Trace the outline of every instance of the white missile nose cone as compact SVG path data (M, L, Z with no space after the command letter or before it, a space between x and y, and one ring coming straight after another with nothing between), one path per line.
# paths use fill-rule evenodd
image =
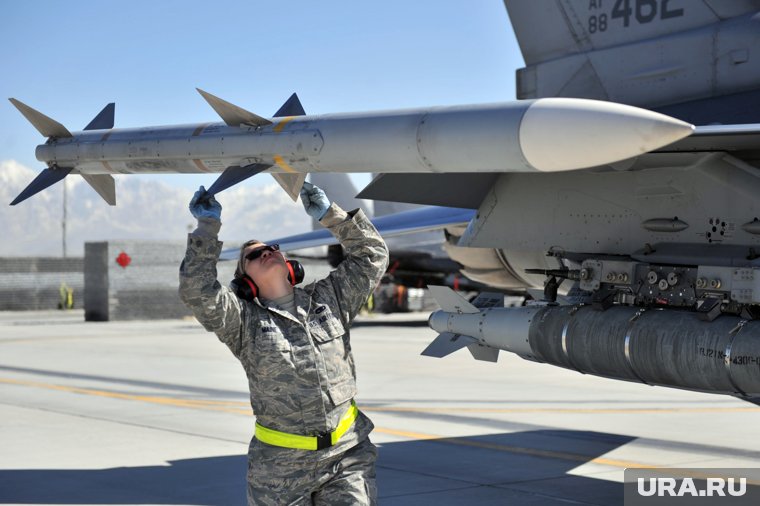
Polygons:
M527 108L520 125L519 140L523 154L527 161L540 172L552 172L579 169L617 162L661 148L690 135L695 130L693 125L668 116L632 106L595 100L562 98L546 98L537 100Z

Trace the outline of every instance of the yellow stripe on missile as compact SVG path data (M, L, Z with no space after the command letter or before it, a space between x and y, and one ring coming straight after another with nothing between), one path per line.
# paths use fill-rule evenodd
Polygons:
M298 174L299 172L288 165L280 155L274 155L273 159L276 164L284 170L289 173Z
M295 119L295 116L288 116L290 117L285 117L280 120L273 128L273 132L280 133L288 123Z

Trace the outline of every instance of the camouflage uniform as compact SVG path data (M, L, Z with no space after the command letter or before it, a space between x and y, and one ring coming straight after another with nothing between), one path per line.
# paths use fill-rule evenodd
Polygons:
M276 306L264 307L257 298L252 303L241 300L217 281L216 263L223 244L217 240L220 221L204 218L199 221L199 229L189 235L186 256L180 268L180 297L207 330L215 332L241 362L247 374L252 406L258 422L268 428L292 434L316 435L334 430L356 394L355 371L348 327L387 268L388 255L385 243L360 209L347 213L333 203L320 223L331 231L346 249L347 257L328 277L294 292L297 317ZM249 504L374 504L376 500L374 461L377 450L367 437L374 424L361 412L354 424L333 447L314 451L271 446L253 438L249 447L248 486Z

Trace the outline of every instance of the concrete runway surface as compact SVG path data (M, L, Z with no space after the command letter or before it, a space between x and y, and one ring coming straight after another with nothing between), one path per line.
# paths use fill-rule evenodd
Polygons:
M530 362L502 352L498 364L476 362L465 349L441 360L418 355L435 335L426 325L426 313L397 316L361 317L351 333L359 378L358 406L376 422L372 441L379 445L378 484L381 505L487 505L622 504L623 470L627 467L760 467L760 408L731 398L607 380ZM173 504L214 505L245 503L245 455L253 426L244 372L228 350L193 320L84 323L82 311L0 313L0 504Z

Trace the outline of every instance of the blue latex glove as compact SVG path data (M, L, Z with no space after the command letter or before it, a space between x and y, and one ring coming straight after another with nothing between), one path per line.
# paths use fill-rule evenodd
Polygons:
M221 221L221 213L222 207L213 196L207 197L205 187L201 186L195 194L189 204L190 213L197 219L204 218L212 218Z
M307 213L312 217L318 221L322 219L331 205L330 201L323 190L316 186L308 182L304 182L303 186L300 192L301 199Z

